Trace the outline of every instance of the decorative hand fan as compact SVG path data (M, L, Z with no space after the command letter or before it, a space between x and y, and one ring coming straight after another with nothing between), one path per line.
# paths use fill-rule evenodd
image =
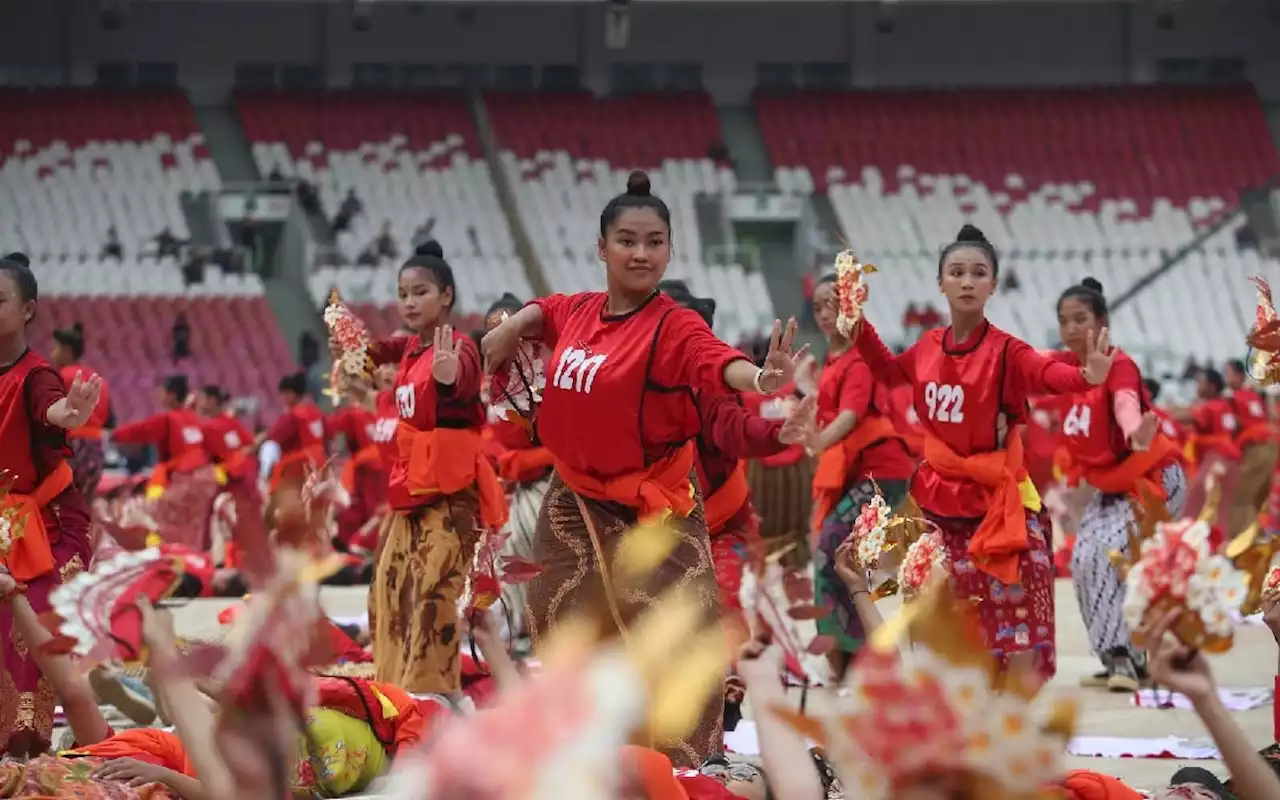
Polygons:
M529 341L522 341L517 350L516 355L506 366L506 371L499 369L493 378L489 391L491 401L506 421L529 427L541 401L547 381L541 344Z
M849 537L854 546L854 559L859 568L871 573L871 594L876 600L896 594L899 588L898 575L900 565L908 548L921 534L929 523L903 516L890 517L890 509L881 494L879 487L875 485L875 493L856 519Z
M503 585L520 585L530 581L543 571L541 567L517 556L501 554L512 534L508 530L498 531L490 530L483 533L463 592L458 601L459 614L468 619L475 613L484 613L500 600Z
M908 547L900 568L898 581L902 593L907 600L913 599L936 582L946 581L949 568L949 559L948 552L939 532L935 530L930 530L922 535Z
M908 605L875 633L849 672L850 697L838 699L833 712L824 717L802 716L789 708L775 707L769 710L824 747L848 794L868 800L883 800L908 794L914 787L946 785L945 796L1005 800L1036 797L1062 770L1062 758L1075 726L1077 707L1072 701L1045 702L1037 697L1039 685L1029 675L1003 675L982 642L971 604L957 603L943 584ZM899 653L899 640L909 637L914 649L905 657Z
M334 362L330 377L330 385L326 393L333 398L335 405L341 404L341 392L345 379L368 379L372 374L374 366L368 352L372 340L367 328L362 321L351 312L335 289L330 293L323 317L330 336L341 347L341 357Z
M739 598L753 639L770 640L779 645L785 653L787 671L813 685L825 685L832 680L831 668L824 654L835 644L831 637L818 634L816 621L831 613L831 608L814 605L814 586L809 576L799 572L788 572L778 561L785 554L780 552L761 560L760 564L744 570L739 592Z
M1271 290L1267 281L1262 276L1256 276L1250 279L1258 288L1258 298L1255 322L1247 336L1246 340L1251 349L1248 360L1249 374L1261 385L1268 386L1280 383L1280 362L1276 359L1280 351L1280 323L1273 304Z
M145 597L154 604L168 597L177 586L185 567L183 556L166 554L157 547L134 552L120 551L107 560L95 562L93 567L54 589L50 595L51 611L45 622L56 637L45 646L50 652L71 653L93 664L111 660L132 661L138 659L142 651L141 616L137 606L139 598Z
M1144 646L1137 631L1147 621L1177 608L1183 611L1172 632L1186 645L1209 652L1226 652L1233 643L1234 622L1231 611L1241 609L1248 597L1248 577L1226 556L1213 554L1208 543L1211 533L1209 521L1216 514L1217 492L1215 487L1210 490L1212 497L1199 519L1170 520L1159 500L1150 496L1144 497L1145 509L1135 506L1135 517L1142 520L1140 531L1131 528L1128 556L1112 551L1111 558L1126 585L1123 613L1137 646Z
M864 282L865 276L878 271L874 264L862 264L852 250L844 250L835 257L836 283L836 291L838 306L837 329L842 336L850 336L862 316L862 309L868 297L868 287Z
M26 523L26 518L20 505L10 502L8 497L12 489L16 477L8 471L0 471L0 560L7 557L15 541L23 536Z

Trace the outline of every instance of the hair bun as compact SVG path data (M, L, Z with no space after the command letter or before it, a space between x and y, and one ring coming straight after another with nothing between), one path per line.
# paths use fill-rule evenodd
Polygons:
M432 239L420 245L415 250L415 254L419 256L426 256L438 258L443 258L443 248L436 240Z
M956 237L956 242L990 244L982 231L974 225L966 223L962 227Z
M1103 284L1099 281L1092 277L1087 277L1081 280L1080 285L1085 288L1094 291L1100 295L1104 294L1103 288Z
M4 260L13 262L30 269L30 258L24 253L19 251L15 251L4 256Z
M649 178L645 172L640 170L635 170L629 175L626 185L626 194L630 196L643 197L651 196L651 183Z

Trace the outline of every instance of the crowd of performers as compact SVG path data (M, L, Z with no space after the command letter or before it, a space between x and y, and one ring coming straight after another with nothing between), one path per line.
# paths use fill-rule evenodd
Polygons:
M338 653L364 667L367 678L320 678L323 701L308 718L318 738L326 708L364 721L338 738L369 756L343 791L367 785L402 742L419 739L429 709L460 707L479 669L462 646L474 634L494 675L506 668L500 640L529 636L535 651L587 611L624 644L662 593L677 587L726 632L726 652L745 654L756 674L768 638L742 585L767 562L812 572L808 603L831 612L816 621L829 638L827 679L842 680L868 643L874 608L865 575L849 567L850 529L874 502L922 521L943 546L950 595L975 613L984 646L1000 666L1051 677L1056 668L1053 578L1069 568L1099 670L1088 684L1131 692L1149 677L1147 653L1137 649L1123 613L1125 587L1109 556L1129 547L1133 498L1157 498L1173 515L1198 513L1213 493L1219 532L1280 527L1280 501L1271 494L1278 449L1270 404L1238 361L1199 375L1199 401L1188 408L1155 407L1157 388L1110 338L1103 287L1089 278L1063 292L1056 308L1064 350L1044 353L990 324L984 311L999 282L999 254L979 230L967 225L938 257L938 285L949 306L949 323L895 354L832 274L815 288L816 321L826 341L821 365L796 344L796 323L775 323L767 350L749 357L712 334L715 303L664 277L671 258L671 214L638 172L600 214L598 252L606 290L523 300L507 294L486 313L484 331L468 334L451 326L458 284L440 246L430 241L403 264L397 285L404 332L358 348L334 336L337 408L327 412L309 398L301 375L281 380L282 414L256 437L236 419L217 385L193 391L186 376L171 376L157 390L157 414L110 429L107 381L87 367L83 330L58 330L49 362L28 347L26 329L39 308L36 279L16 253L0 264L0 466L6 474L3 505L25 515L24 534L4 544L0 734L7 754L33 758L48 751L57 695L79 746L59 759L120 754L176 772L191 781L156 779L177 797L211 797L196 748L209 748L209 698L184 685L153 688L173 718L200 707L195 737L111 732L98 714L82 669L35 646L52 591L131 538L185 556L184 594L244 594L253 556L241 551L239 529L275 520L282 491L305 484L343 452L326 545L345 555L340 581L369 584L369 651L334 630ZM644 741L669 767L697 769L721 756L734 681L709 690L697 721L677 738ZM118 444L154 446L159 461L143 483L100 492L105 437ZM510 571L527 573L501 587L501 626L476 611L479 581L496 535ZM672 535L641 579L624 572L626 532L639 528ZM154 651L171 649L172 632L144 602L143 633ZM106 766L94 780L147 781L146 768ZM206 768L226 781L226 764ZM266 498L264 511L242 500Z

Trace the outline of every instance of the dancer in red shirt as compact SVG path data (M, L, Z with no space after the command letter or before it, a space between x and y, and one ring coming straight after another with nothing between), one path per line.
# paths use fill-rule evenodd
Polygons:
M274 493L283 483L301 484L311 469L319 469L326 461L325 443L326 439L324 414L307 394L305 373L296 373L283 377L278 384L279 396L284 409L268 431L266 440L260 450L260 474L267 482L268 490Z
M1130 501L1150 495L1161 498L1174 518L1179 518L1188 488L1177 444L1160 431L1158 415L1151 411L1139 366L1118 347L1105 382L1073 397L1062 419L1066 480L1072 487L1084 482L1097 490L1086 506L1079 522L1071 563L1071 575L1092 651L1102 660L1104 670L1081 681L1087 686L1105 686L1114 692L1136 692L1145 673L1145 655L1134 650L1122 610L1126 590L1110 559L1112 551L1126 552L1134 517ZM1109 322L1107 305L1100 283L1088 277L1062 294L1057 305L1061 339L1067 348L1061 360L1078 368L1086 362L1090 342L1098 339Z
M439 244L430 240L400 268L398 289L401 318L415 335L377 341L368 351L375 364L398 363L394 394L399 421L395 437L397 450L388 485L390 520L376 555L369 607L377 679L388 681L416 694L457 694L460 690L458 603L464 590L482 530L500 528L506 521L506 500L493 469L483 453L480 434L486 412L480 397L482 372L479 355L471 338L448 325L456 295L455 278Z
M156 448L157 461L148 484L147 496L153 503L151 514L165 532L167 543L184 545L198 551L208 549L207 532L214 501L220 489L217 476L205 446L202 421L188 405L190 393L187 376L173 374L157 390L159 403L164 410L143 420L119 426L110 434L113 443L131 445L149 445Z
M239 486L254 487L258 473L255 438L226 405L229 398L219 386L211 385L203 388L196 396L195 409L202 419L204 447L220 473L219 480L223 490L215 501L210 526L210 553L214 564L228 568L239 567L234 531L242 521L234 507L234 489Z
M695 462L695 439L702 428L695 400L696 391L777 391L791 379L796 365L790 350L796 324L776 325L763 369L717 338L698 315L655 289L671 259L671 215L665 203L650 194L648 177L639 171L631 175L626 192L609 201L601 215L597 254L605 265L607 291L537 299L484 336L485 358L493 369L515 357L521 338L539 339L554 351L536 421L539 438L554 456L555 474L539 520L535 551L543 572L529 584L529 608L535 644L581 606L598 603L602 593L614 624L624 634L658 587L684 585L701 600L708 615L717 614L716 587L700 492L689 481ZM651 576L655 584L642 591L618 592L611 569L622 534L638 522L664 521L680 532L679 544ZM662 743L678 766L697 765L722 750L723 691L709 698L695 733L682 741Z
M542 446L529 422L502 391L494 393L491 389L488 410L488 429L493 437L490 443L498 472L510 497L508 525L504 529L508 536L502 553L529 560L533 558L533 546L538 516L551 481L552 459L550 451ZM525 586L521 584L503 584L502 598L505 609L504 617L513 629L508 632L512 638L528 635ZM514 295L506 293L489 308L485 316L485 330L490 332L500 324L504 316L517 313L524 304ZM539 355L543 364L548 355L545 351Z
M1240 474L1241 451L1237 441L1241 426L1235 410L1224 395L1225 383L1221 374L1215 369L1200 370L1197 380L1197 394L1200 401L1189 409L1170 409L1170 413L1189 424L1191 431L1188 448L1190 461L1195 465L1196 471L1190 485L1183 516L1198 517L1208 499L1208 487L1211 480L1215 480L1219 491L1217 517L1214 521L1224 533L1238 533L1230 525L1230 515Z
M383 464L382 453L376 439L378 424L377 412L360 401L368 394L359 388L353 387L346 391L344 405L329 416L326 422L326 433L328 437L342 436L348 455L340 477L342 485L349 496L349 504L337 514L337 540L344 550L352 551L356 539L369 521L386 503L389 469Z
M103 434L109 423L110 409L108 385L97 373L79 363L85 352L84 333L81 323L77 322L69 329L58 329L53 332L54 344L50 357L51 364L58 369L65 383L69 388L78 372L85 381L97 377L100 387L98 404L85 424L67 433L72 452L69 462L76 479L76 483L87 503L92 503L104 468Z
M23 535L10 541L2 562L15 579L26 584L25 595L37 614L50 611L49 592L86 568L91 558L89 511L69 465L66 432L87 424L100 398L101 379L75 376L68 388L56 370L29 348L25 329L37 313L38 285L24 259L0 258L0 470L12 481L0 503L5 516L24 525ZM0 752L23 759L45 752L50 744L55 699L52 686L43 678L25 646L14 637L11 605L0 603L0 720Z
M911 493L927 518L938 525L948 549L952 588L957 597L979 601L978 614L988 643L1002 663L1034 657L1041 675L1052 675L1056 667L1053 573L1047 517L1024 468L1024 447L1018 427L1025 422L1026 402L1030 394L1082 392L1105 381L1112 357L1105 330L1096 340L1090 335L1084 370L1044 359L1028 344L994 327L985 317L985 304L997 287L998 263L996 251L977 228L965 224L956 241L945 248L939 261L939 288L949 302L951 326L926 332L914 346L895 357L864 318L855 345L874 373L892 384L907 382L915 387L915 408L925 428L924 459L914 476Z
M1244 361L1238 360L1227 361L1224 377L1227 387L1226 399L1232 408L1239 423L1235 441L1241 452L1241 464L1239 480L1235 488L1235 498L1229 513L1228 531L1235 533L1243 530L1253 523L1266 503L1280 452L1280 447L1277 443L1277 432L1270 419L1265 398L1254 388L1248 387Z
M915 466L888 414L891 403L887 386L878 381L860 354L837 328L836 275L822 277L815 294L816 324L827 338L828 356L818 382L817 419L822 428L817 448L819 458L812 488L813 510L810 531L814 543L815 587L818 602L832 605L834 612L818 622L818 632L835 637L839 646L827 652L835 675L840 678L866 637L852 597L836 570L836 550L843 544L864 507L880 492L891 510L898 508L907 497L907 485Z

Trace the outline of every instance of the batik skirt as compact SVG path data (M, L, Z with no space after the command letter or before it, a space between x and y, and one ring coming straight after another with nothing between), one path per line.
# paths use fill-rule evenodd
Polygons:
M611 613L615 608L623 626L628 626L655 603L659 593L681 587L704 609L708 622L719 619L719 598L700 492L691 515L670 521L680 538L677 546L645 584L609 596L601 577L602 563L595 550L598 541L605 563L613 565L622 536L637 523L635 511L618 504L577 497L557 476L553 476L538 519L533 560L544 569L527 587L528 620L535 648L554 634L559 622L586 614L616 628ZM723 685L719 685L707 700L695 730L683 739L656 743L678 767L696 767L723 750ZM597 541L593 542L582 508L588 513Z
M449 694L461 691L459 656L461 636L458 607L480 538L478 494L472 489L436 500L410 512L393 511L387 531L379 545L368 603L376 680L393 684L412 694Z
M748 461L748 479L754 506L760 517L760 534L764 539L767 550L771 553L790 545L795 545L780 562L786 567L806 567L809 561L809 533L812 502L811 489L814 470L814 459L804 458L794 464L782 466L768 466L755 459Z
M981 520L943 518L925 514L940 530L949 557L951 589L957 600L968 600L975 603L979 624L988 646L1002 666L1007 665L1010 655L1029 651L1035 653L1035 669L1047 681L1056 671L1056 636L1054 602L1054 569L1051 550L1052 530L1047 514L1027 511L1028 549L1020 554L1018 561L1020 584L1006 584L978 569L969 556L968 545Z

